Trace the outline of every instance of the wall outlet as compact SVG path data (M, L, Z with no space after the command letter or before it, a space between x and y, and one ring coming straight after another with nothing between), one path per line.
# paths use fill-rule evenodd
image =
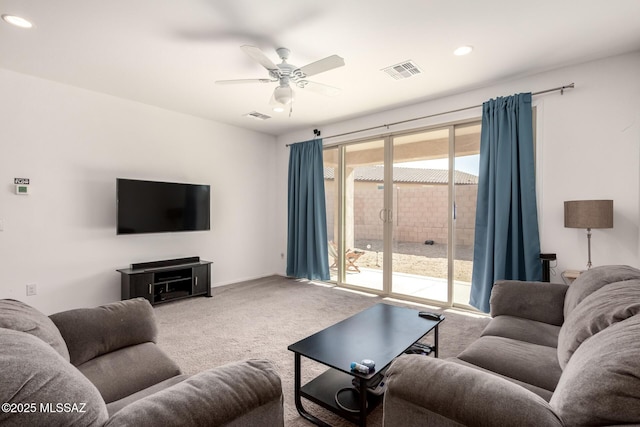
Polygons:
M29 296L33 296L37 294L37 289L36 284L27 284L26 287L26 295Z

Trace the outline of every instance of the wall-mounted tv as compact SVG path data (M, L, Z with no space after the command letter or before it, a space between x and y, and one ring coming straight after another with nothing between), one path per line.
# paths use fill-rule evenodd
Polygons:
M117 204L117 234L133 234L190 231L210 230L210 185L204 185L137 180L117 178L116 182Z

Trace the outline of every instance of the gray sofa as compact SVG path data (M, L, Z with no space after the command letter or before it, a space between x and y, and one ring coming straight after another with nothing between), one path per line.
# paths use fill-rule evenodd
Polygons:
M535 282L501 281L495 283L491 296L491 320L479 338L455 358L445 360L413 355L402 356L395 361L388 371L388 387L384 402L384 426L570 426L640 425L640 270L626 266L602 266L584 272L570 285Z
M0 405L0 426L234 426L284 426L281 380L273 365L266 360L247 360L211 369L192 376L182 375L179 368L156 344L157 330L153 309L147 300L141 298L108 304L95 308L65 311L48 317L24 303L13 300L0 300Z

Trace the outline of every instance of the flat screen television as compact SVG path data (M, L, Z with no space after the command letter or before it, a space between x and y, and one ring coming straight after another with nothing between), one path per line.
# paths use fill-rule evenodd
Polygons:
M210 185L204 185L137 180L117 178L116 186L117 200L117 234L133 234L210 230Z

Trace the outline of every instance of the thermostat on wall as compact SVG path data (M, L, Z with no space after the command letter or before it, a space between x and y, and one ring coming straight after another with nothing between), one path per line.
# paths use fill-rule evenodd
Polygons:
M15 186L16 190L16 194L21 195L28 195L29 193L29 186L27 185L19 185L19 184Z

